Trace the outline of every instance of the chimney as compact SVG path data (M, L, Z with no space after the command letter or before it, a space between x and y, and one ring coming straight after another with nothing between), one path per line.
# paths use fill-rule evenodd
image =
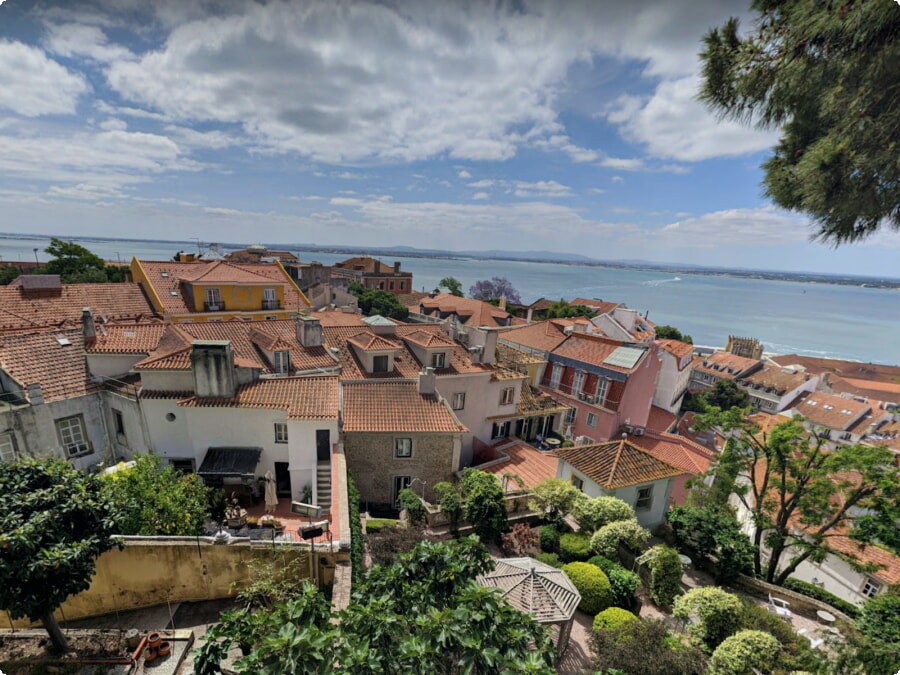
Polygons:
M27 397L32 406L44 404L44 400L41 384L30 384L26 386L27 393Z
M498 332L494 330L485 330L483 348L481 355L481 362L488 365L493 365L495 362L496 351L498 336Z
M498 307L502 310L506 310L507 302L507 300L505 296L501 296L499 299Z
M233 398L236 392L237 384L233 351L229 341L203 341L197 340L192 343L191 362L195 393L198 398Z
M96 341L96 331L95 324L90 307L83 307L82 312L82 327L85 345L93 345Z
M435 395L436 391L436 378L434 368L430 367L427 367L418 374L418 391L420 395Z
M297 341L305 348L320 347L323 345L323 333L321 323L318 318L303 315L299 315L295 320Z
M528 323L532 322L533 312L533 308L529 308L527 311L526 320Z
M401 262L397 261L395 261L393 265L393 268L394 274L400 274Z

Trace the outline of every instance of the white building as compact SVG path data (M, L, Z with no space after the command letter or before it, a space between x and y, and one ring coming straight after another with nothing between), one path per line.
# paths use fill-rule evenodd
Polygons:
M737 387L748 394L751 405L756 409L764 412L773 413L781 412L794 402L802 393L815 391L819 378L809 374L800 366L790 367L783 367L773 363L765 363L761 368L749 374L740 376L736 380Z
M677 413L680 409L684 396L688 389L690 382L692 370L693 346L677 340L664 339L657 341L661 348L658 353L661 365L657 380L653 398L653 405L672 413Z

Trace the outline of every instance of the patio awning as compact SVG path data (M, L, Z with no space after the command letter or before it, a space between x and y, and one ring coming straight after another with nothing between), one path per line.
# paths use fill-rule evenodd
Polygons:
M235 447L218 447L209 448L197 473L202 476L215 477L253 477L262 452L261 448Z

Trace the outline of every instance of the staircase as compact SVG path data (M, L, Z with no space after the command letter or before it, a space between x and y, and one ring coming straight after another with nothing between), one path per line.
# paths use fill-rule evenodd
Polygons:
M330 461L317 462L316 478L317 484L317 506L319 506L326 512L330 510L331 506L331 486L332 482L331 467Z

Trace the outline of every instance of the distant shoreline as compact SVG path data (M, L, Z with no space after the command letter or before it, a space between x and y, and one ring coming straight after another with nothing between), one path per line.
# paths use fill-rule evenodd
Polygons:
M310 253L318 253L384 256L446 260L476 260L551 264L712 276L758 279L801 283L842 285L887 290L900 290L900 279L843 275L832 275L823 273L738 269L666 263L611 261L594 260L573 256L536 258L520 254L503 255L493 251L488 255L466 252L405 248L344 246L301 244L274 244L270 247ZM23 240L48 239L53 236L83 243L98 242L116 242L172 245L173 249L197 247L196 241L61 235L39 235L19 233L0 233L0 240ZM222 243L223 248L234 250L246 248L247 244Z

